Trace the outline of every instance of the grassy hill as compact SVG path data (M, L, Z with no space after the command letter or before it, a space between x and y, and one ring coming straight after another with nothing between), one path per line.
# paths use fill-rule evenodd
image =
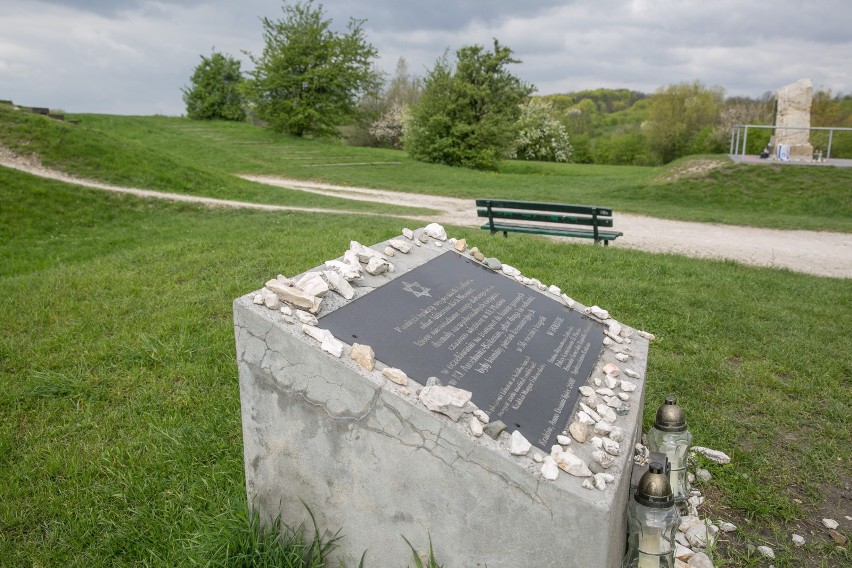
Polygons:
M370 244L398 234L404 222L398 218L213 209L109 194L0 168L0 455L0 563L12 566L248 565L253 547L246 523L239 402L231 310L232 299L256 289L277 273L294 275L342 253L351 238ZM623 322L658 334L649 355L646 428L663 396L677 394L698 444L726 451L734 460L726 467L699 461L714 477L698 486L708 497L707 516L735 522L740 530L725 537L716 554L729 566L763 566L747 545L771 544L778 566L840 566L852 563L852 546L835 547L818 520L826 516L843 521L852 472L848 449L852 443L852 357L845 331L852 328L852 281L809 276L781 270L528 238L489 239L480 230L449 227L451 233L587 303L604 306ZM245 125L193 123L179 119L82 116L79 126L30 121L34 116L1 114L0 143L36 154L49 166L102 180L188 193L291 202L302 195L233 182L232 172L272 173L358 185L391 186L405 182L408 190L470 196L487 189L518 197L526 186L557 198L567 179L586 190L570 195L620 196L625 210L630 192L658 191L674 210L717 208L717 214L733 215L732 206L699 196L720 186L757 196L805 168L721 168L696 175L692 160L666 169L565 167L510 162L497 174L449 170L407 162L401 154L352 149L323 142L285 139ZM824 192L837 192L848 212L848 186L837 188L838 170L818 168L830 182ZM806 186L789 198L797 203L789 218L802 223L809 197ZM362 161L399 161L401 165L310 167L321 160L352 163ZM404 565L408 559L375 559L367 551L366 566ZM756 199L750 208L769 215L775 206ZM805 548L791 546L790 532L806 535ZM428 537L423 534L405 536L419 547ZM276 146L292 147L289 155L274 152Z
M674 219L775 228L793 228L852 232L852 169L779 165L758 167L734 164L719 156L700 157L701 164L716 160L716 168L690 167L691 158L660 168L506 161L497 172L482 172L416 162L400 151L353 147L322 140L307 140L276 134L247 124L220 122L195 122L180 118L79 115L80 125L65 124L0 106L0 143L19 151L37 154L45 164L80 176L139 187L257 202L340 209L393 212L385 206L338 199L260 185L233 177L235 173L265 174L356 186L466 198L497 197L610 206L618 212L630 212Z

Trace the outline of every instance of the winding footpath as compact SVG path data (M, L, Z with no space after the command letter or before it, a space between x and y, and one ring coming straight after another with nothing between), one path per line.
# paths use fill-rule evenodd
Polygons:
M639 215L614 212L614 227L625 234L609 245L659 253L671 253L700 258L730 259L750 265L783 268L816 275L852 279L852 234L796 230L782 230L668 220ZM242 175L243 179L330 196L384 203L436 209L440 214L431 218L411 217L420 220L460 226L479 227L483 222L477 217L473 200L339 186L265 176Z
M852 234L793 230L780 230L666 220L632 214L614 213L614 227L625 235L612 242L611 246L661 253L670 253L702 258L729 259L751 265L781 268L822 276L852 279ZM435 209L439 214L428 217L406 216L418 221L470 227L481 226L472 200L330 185L275 177L243 175L244 179L264 184L348 199ZM73 177L20 158L0 146L0 165L46 178L106 191L130 194L142 197L215 206L272 211L299 211L321 213L371 214L372 213L274 205L210 198L119 186Z

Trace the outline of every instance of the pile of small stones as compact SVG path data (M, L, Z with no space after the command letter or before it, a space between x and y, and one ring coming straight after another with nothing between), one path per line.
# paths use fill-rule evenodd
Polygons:
M338 358L343 356L347 347L328 330L319 328L316 315L326 294L335 293L349 301L356 295L352 284L365 273L375 276L396 271L391 259L398 254L409 254L413 247L432 246L439 248L450 246L494 271L499 271L525 285L550 294L572 309L576 303L556 285L546 285L537 279L524 276L521 271L492 257L487 257L476 247L469 247L465 239L448 238L445 229L436 222L419 229L402 229L402 238L392 239L381 253L352 240L341 260L329 260L324 263L326 270L306 273L296 280L280 275L269 281L253 298L254 303L280 312L284 323L301 325L302 332L318 342L322 350ZM638 378L638 373L610 364L603 367L603 377L593 379L593 384L580 387L584 399L573 423L557 437L558 444L552 447L550 455L543 457L537 452L531 457L541 465L541 476L549 480L557 480L560 470L584 479L583 487L603 490L616 479L607 472L593 474L586 462L570 449L572 441L594 445L593 458L606 470L622 452L620 444L624 439L624 430L615 424L617 417L627 415L630 395L636 388L635 384L619 376ZM502 421L490 421L489 416L471 402L472 393L452 386L443 386L434 376L415 392L417 397L426 408L458 421L464 416L471 434L476 437L486 434L497 441L506 427ZM613 351L618 362L627 362L630 357L630 344L634 331L611 318L606 310L594 305L584 312L606 325L604 344ZM349 357L368 372L376 369L375 353L370 346L354 343L349 350ZM533 446L518 430L508 437L508 452L516 456L527 456ZM404 371L385 366L380 373L395 385L407 386L409 379ZM636 332L651 341L653 335L640 331Z
M336 357L342 357L346 347L327 330L319 328L316 314L326 294L333 291L349 301L355 294L351 282L361 277L363 272L373 275L395 272L391 259L397 254L409 254L413 246L433 245L440 248L446 243L495 271L499 271L525 285L550 294L572 308L576 302L555 285L548 286L537 279L524 276L521 271L494 258L487 257L476 247L468 248L466 239L450 239L441 225L433 223L417 230L403 229L401 239L391 239L382 254L353 240L341 260L325 261L326 271L305 273L298 281L279 275L254 296L254 302L280 312L285 323L301 323L303 332L319 342L321 349ZM552 447L550 455L543 457L536 452L532 458L541 465L541 475L548 480L557 480L560 469L572 475L586 478L583 487L603 489L615 480L614 476L604 472L593 474L584 460L574 454L569 447L573 440L579 443L587 442L594 446L593 457L604 469L609 468L621 451L620 443L625 439L623 429L615 425L617 416L628 414L630 393L637 387L627 379L617 379L623 372L616 364L603 367L604 376L593 380L593 385L579 387L584 397L581 408L571 425L557 437L558 444ZM443 414L456 422L465 414L470 414L468 425L472 435L478 437L486 433L496 440L506 426L500 421L490 422L488 416L471 402L472 393L452 386L443 386L433 377L417 393L419 399L429 410ZM630 359L630 345L634 331L611 318L606 310L593 305L584 312L608 326L604 344L615 352L617 361L626 362ZM368 371L373 371L376 364L373 348L355 343L350 350L350 357ZM513 455L525 457L533 446L516 430L509 438L508 450ZM405 386L409 379L401 369L385 367L381 373L396 385ZM623 375L638 379L638 373L624 368ZM650 340L654 336L640 331L639 334Z

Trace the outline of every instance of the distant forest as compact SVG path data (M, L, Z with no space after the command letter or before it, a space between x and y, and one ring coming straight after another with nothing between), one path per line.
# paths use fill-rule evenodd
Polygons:
M544 96L568 131L573 148L572 161L580 163L655 165L690 154L728 153L731 127L736 124L772 124L775 95L769 91L759 98L739 97L725 97L720 89L706 88L699 82L669 86L651 94L624 89L596 89ZM814 93L811 116L811 126L852 127L852 95L834 95L830 91L818 90ZM837 132L832 139L832 157L852 158L852 132ZM747 153L758 154L769 141L770 131L750 131ZM825 153L828 143L828 133L814 132L810 138L815 150Z

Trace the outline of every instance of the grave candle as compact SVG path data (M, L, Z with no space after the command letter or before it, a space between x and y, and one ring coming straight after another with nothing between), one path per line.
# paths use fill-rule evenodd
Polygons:
M667 397L657 412L654 425L648 432L648 446L651 451L659 452L665 454L669 461L670 465L669 479L676 503L684 501L689 497L690 489L687 476L686 464L688 451L693 437L687 428L684 414L675 397Z
M674 497L663 465L654 461L640 480L635 494L628 507L628 551L622 564L622 568L674 568L674 534L681 518L674 506Z

